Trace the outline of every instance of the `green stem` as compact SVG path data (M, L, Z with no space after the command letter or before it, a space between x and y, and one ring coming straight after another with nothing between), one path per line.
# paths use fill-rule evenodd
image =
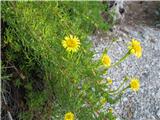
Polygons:
M115 89L117 90L109 91L109 93L115 93L121 89L124 84L128 79L129 78L125 77L122 83L119 87L120 88Z
M73 52L68 52L67 56L68 58L68 59L72 60Z
M123 93L122 92L131 87L130 86L129 84L128 86L121 90L122 95Z
M111 43L107 49L107 51L110 49L113 44L113 43L117 41L116 38L113 38Z
M112 94L116 95L120 93L121 96L123 94L123 90L124 91L130 87L129 84L127 87L123 88L120 92L114 93Z
M128 51L120 60L111 66L112 67L114 67L118 65L122 62L130 55L130 51Z
M105 48L104 52L102 53L105 54L106 54L113 44L116 40L115 39L113 40L112 41L108 48Z

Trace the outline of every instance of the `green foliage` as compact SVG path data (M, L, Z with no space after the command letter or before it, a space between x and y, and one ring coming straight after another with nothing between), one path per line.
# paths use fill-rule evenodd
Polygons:
M76 117L81 120L93 120L91 119L101 120L107 116L109 120L114 120L112 113L108 113L107 111L100 113L98 119L94 113L104 107L99 102L101 97L105 97L108 102L112 104L115 100L108 92L103 90L103 88L108 88L108 85L98 84L102 79L101 76L104 71L100 72L97 68L99 67L100 63L92 60L94 52L90 51L91 45L87 38L95 29L101 29L105 30L109 29L112 25L104 21L100 13L104 11L109 15L107 6L99 2L61 2L2 2L2 19L6 21L9 27L6 29L4 38L4 45L8 47L6 51L4 52L6 61L14 63L15 66L22 71L25 77L24 79L20 78L21 80L17 79L16 86L23 86L26 90L27 110L20 114L20 119L41 119L41 120L53 118L54 119L60 120L64 118L64 114L70 111L74 113ZM75 35L80 39L81 45L78 53L70 54L66 52L61 43L65 36L70 34Z

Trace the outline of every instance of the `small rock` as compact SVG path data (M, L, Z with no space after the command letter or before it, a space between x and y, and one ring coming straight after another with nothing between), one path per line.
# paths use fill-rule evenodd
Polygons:
M127 102L128 100L128 98L126 96L123 100L123 102Z
M158 24L154 25L158 28L160 28L160 24Z
M156 115L160 120L160 109L159 109L156 114Z
M160 88L156 94L156 95L160 100Z

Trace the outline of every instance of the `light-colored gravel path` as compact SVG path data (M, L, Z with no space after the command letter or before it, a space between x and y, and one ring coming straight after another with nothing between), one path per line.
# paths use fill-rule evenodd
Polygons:
M122 78L126 75L131 76L135 76L139 77L141 85L141 87L138 93L135 93L129 90L127 91L122 100L115 108L116 113L119 115L121 120L160 120L160 29L157 29L144 26L117 26L113 31L113 32L102 33L102 32L97 33L96 35L91 37L94 43L94 49L96 50L95 59L98 59L101 55L104 49L109 46L109 45L114 37L118 41L113 44L108 52L109 56L111 56L112 62L116 61L124 55L127 51L127 43L132 39L130 38L135 38L139 40L140 41L143 48L143 53L142 58L138 59L134 56L129 57L126 61L119 65L119 67L110 69L107 76L103 76L105 77L109 77L113 79L113 88L114 88L118 87L120 82L122 82Z

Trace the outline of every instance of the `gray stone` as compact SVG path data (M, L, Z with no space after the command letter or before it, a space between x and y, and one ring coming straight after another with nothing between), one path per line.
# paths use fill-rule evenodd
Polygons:
M97 53L94 57L95 60L98 60L102 54L103 50L111 43L111 38L115 38L115 36L117 37L118 41L113 44L109 50L108 53L111 58L113 63L122 57L127 51L127 43L132 39L130 38L135 38L139 40L141 43L143 49L143 53L142 58L138 59L133 55L128 58L121 64L118 67L109 69L107 75L104 75L104 78L111 77L109 78L113 79L113 84L112 88L115 89L118 87L123 80L123 77L126 75L134 77L135 76L140 78L141 87L138 93L135 93L128 89L124 95L124 97L119 104L115 106L115 111L119 116L119 118L130 120L155 120L157 119L153 116L155 115L155 110L160 108L160 30L158 29L152 28L145 26L123 26L119 25L113 32L108 33L104 33L100 35L97 35L97 37L92 38L94 45L94 49L95 49ZM157 116L159 116L160 112L157 112ZM151 39L155 41L151 43ZM145 37L140 37L143 36Z
M160 119L160 109L159 109L156 114L159 119Z
M156 24L156 27L159 28L160 28L160 24Z

